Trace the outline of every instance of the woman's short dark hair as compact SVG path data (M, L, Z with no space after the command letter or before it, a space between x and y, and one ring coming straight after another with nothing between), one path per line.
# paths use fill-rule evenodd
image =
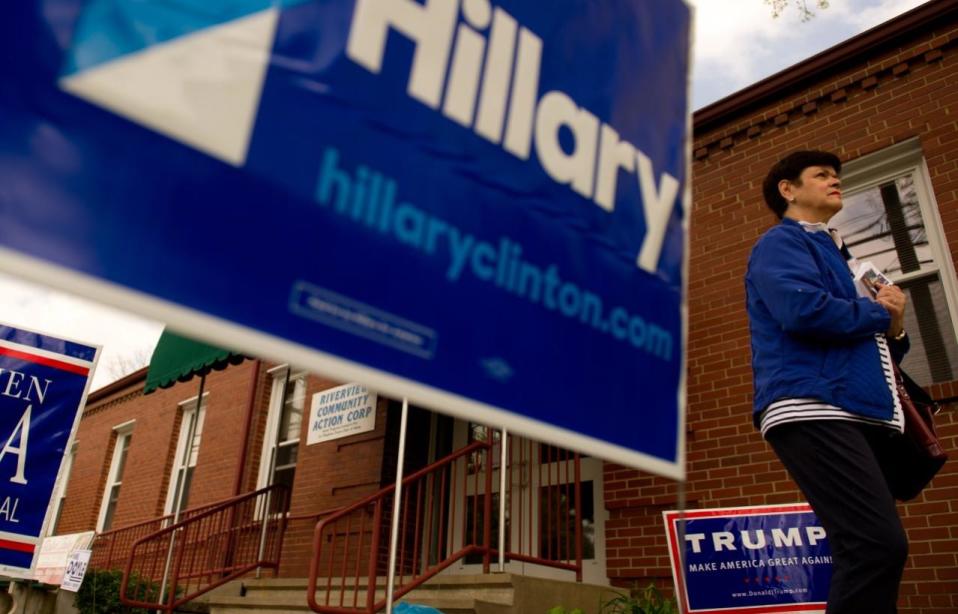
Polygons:
M801 173L810 166L823 166L833 168L837 174L841 172L841 160L834 154L829 152L814 150L794 152L781 159L771 168L762 185L764 199L768 207L781 219L789 205L779 192L778 184L784 179L799 185Z

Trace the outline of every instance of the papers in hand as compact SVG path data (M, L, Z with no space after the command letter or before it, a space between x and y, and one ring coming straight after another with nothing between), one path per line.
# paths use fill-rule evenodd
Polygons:
M893 285L893 282L889 279L868 260L859 264L854 276L855 282L868 291L871 296L877 295L879 289L877 285Z

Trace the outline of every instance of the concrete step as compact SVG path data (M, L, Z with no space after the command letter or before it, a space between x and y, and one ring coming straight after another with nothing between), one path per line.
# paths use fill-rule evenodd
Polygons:
M490 602L482 600L475 600L474 604L475 614L515 614L515 607L511 604L506 604ZM532 614L542 614L537 612Z
M398 600L434 607L445 614L512 614L513 580L510 574L491 574L487 575L439 575ZM310 611L307 604L307 581L301 578L257 579L250 578L225 585L209 595L205 601L211 614L250 614L255 611L273 614L298 614ZM385 599L385 578L377 578L376 601ZM335 579L331 585L337 592L330 596L329 605L336 606L340 605L339 584ZM351 608L354 598L354 591L344 590L342 604ZM325 605L325 583L321 583L316 600ZM356 603L365 604L366 591L364 587L356 596ZM363 579L359 585L365 587Z
M304 596L301 604L283 602L274 597L264 598L248 598L221 598L215 603L210 603L210 614L250 614L254 612L262 612L272 614L299 614L310 612ZM436 608L444 614L477 614L477 601L469 598L444 597L440 598L421 599L417 598L400 600ZM503 609L482 610L487 614L511 614L511 606L505 606L501 604L492 604L497 608L507 608ZM329 604L333 606L339 606L338 600ZM351 607L351 601L344 604Z

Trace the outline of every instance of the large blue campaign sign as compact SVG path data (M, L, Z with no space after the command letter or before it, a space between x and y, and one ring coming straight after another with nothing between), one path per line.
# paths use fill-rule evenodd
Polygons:
M826 534L808 504L787 505L663 512L674 578L682 614L720 614L824 613L831 579L831 553Z
M46 530L52 494L67 450L84 406L89 382L98 357L99 348L0 324L0 575L22 578L30 578L40 542Z
M144 313L212 342L293 362L473 420L487 422L674 477L683 477L684 297L688 201L688 82L690 10L683 0L314 0L86 0L38 0L8 3L0 27L0 205L1 267Z

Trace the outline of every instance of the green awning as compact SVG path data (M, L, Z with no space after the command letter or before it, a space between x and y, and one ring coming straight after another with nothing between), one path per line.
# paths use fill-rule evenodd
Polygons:
M196 375L207 375L212 369L221 370L229 365L242 363L245 356L179 335L165 328L151 358L145 386L144 393L148 394L159 388L168 388L179 382L186 382Z

